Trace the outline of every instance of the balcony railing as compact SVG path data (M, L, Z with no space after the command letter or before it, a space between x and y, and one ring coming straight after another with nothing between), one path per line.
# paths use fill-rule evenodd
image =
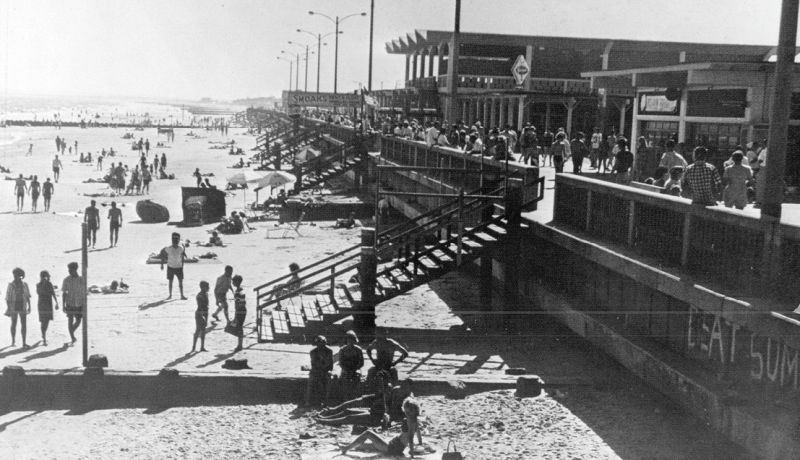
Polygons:
M583 79L561 79L539 78L530 78L530 91L552 94L587 95L593 94L589 80ZM494 76L460 75L458 85L461 88L474 88L492 90L512 90L520 88L513 77ZM448 82L446 76L442 76L438 81L439 88L447 88Z
M800 260L800 228L785 224L770 224L742 212L722 207L704 207L690 204L688 200L587 178L559 174L556 179L554 210L554 222L606 242L626 247L662 266L679 268L691 274L724 286L728 292L749 296L765 295L776 300L795 299L800 295L800 274L796 271ZM769 260L765 255L765 248L780 247L778 260ZM778 292L765 292L764 287L772 284L778 276L783 288Z

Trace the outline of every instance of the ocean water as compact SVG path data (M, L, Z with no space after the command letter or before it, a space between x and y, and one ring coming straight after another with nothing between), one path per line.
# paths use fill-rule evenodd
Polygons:
M183 108L181 102L128 98L61 96L0 96L0 125L6 120L81 122L92 120L99 123L140 123L149 121L154 124L190 124L194 115ZM11 136L0 134L0 145L12 141Z

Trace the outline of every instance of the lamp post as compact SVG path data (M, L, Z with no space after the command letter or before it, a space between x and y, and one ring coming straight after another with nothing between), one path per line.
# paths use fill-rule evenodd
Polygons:
M296 61L296 65L295 70L296 68L295 77L295 91L299 91L299 73L300 57L299 53L295 53ZM290 57L292 53L288 52L284 50L280 50L282 54L288 54Z
M317 73L316 92L319 93L320 87L320 72L321 50L321 46L327 46L327 43L323 43L322 39L335 33L336 32L332 32L327 34L316 34L307 30L303 29L296 29L296 31L308 34L317 39L318 44L317 57L318 55L317 69ZM342 31L338 31L339 34L343 33Z
M374 14L374 0L371 0L370 5L370 28L369 49L368 72L368 76L367 87L368 91L372 92L372 76L373 54L373 36Z
M306 52L305 59L305 68L304 87L304 91L307 92L308 88L308 69L309 49L309 45L296 42L289 40L288 43L293 45L300 46L302 49L304 46ZM298 73L299 75L299 68Z
M291 93L292 88L291 85L293 77L292 76L292 69L294 62L290 59L285 58L278 55L277 59L285 61L289 63L290 64L289 71L290 69L289 78L289 90Z
M309 11L309 15L318 15L323 17L329 20L335 24L335 49L334 72L334 93L338 92L337 84L338 72L338 46L339 24L345 20L351 17L358 16L365 16L368 14L365 12L355 13L342 17L336 16L335 19L325 14L313 11Z

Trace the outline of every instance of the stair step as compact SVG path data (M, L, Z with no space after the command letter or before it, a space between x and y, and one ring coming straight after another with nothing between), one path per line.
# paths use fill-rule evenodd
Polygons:
M419 258L419 260L421 265L430 271L434 271L442 269L441 265L427 256L423 256Z
M475 241L468 236L462 239L462 249L467 249L471 251L480 250L485 246L481 242ZM453 248L457 247L457 243L455 241L452 245ZM454 235L454 238L457 238L457 235Z
M319 310L323 316L328 315L333 315L337 313L336 309L333 303L328 295L322 294L316 294L315 299L316 303Z
M499 237L506 236L507 232L505 228L499 225L495 224L490 224L483 228L485 232L495 237Z
M343 287L336 287L334 294L334 300L336 307L340 310L349 310L353 309L353 305L349 295L347 293L347 289Z
M434 259L438 263L441 265L451 265L455 263L455 257L452 257L441 249L435 249L430 253L430 257Z
M394 279L396 283L403 285L412 283L412 279L399 267L396 267L389 271L389 275Z
M261 322L262 320L260 334L258 338L259 342L264 342L273 341L274 339L272 327L271 315L267 311L266 313L262 313Z
M282 336L288 336L290 333L288 320L286 314L283 310L274 310L270 312L271 316L270 320L275 337Z
M306 322L321 322L323 318L318 309L316 303L315 297L307 297L309 296L303 298L302 311Z
M377 286L386 293L399 290L398 286L387 276L383 275L377 277Z
M496 243L498 240L492 236L486 233L478 231L480 232L475 232L470 234L468 237L480 243L487 244Z
M302 306L298 304L290 304L286 306L286 312L288 316L288 321L291 332L294 329L301 329L305 327L305 322L303 319L302 310Z

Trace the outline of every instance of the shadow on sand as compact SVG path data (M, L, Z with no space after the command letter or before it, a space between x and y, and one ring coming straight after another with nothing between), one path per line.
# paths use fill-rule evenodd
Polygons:
M66 343L60 347L50 350L43 351L25 357L21 362L28 362L36 359L40 359L50 357L66 351L70 347Z
M141 304L138 307L139 310L146 310L152 308L158 307L165 304L179 300L177 299L163 299L157 301Z

